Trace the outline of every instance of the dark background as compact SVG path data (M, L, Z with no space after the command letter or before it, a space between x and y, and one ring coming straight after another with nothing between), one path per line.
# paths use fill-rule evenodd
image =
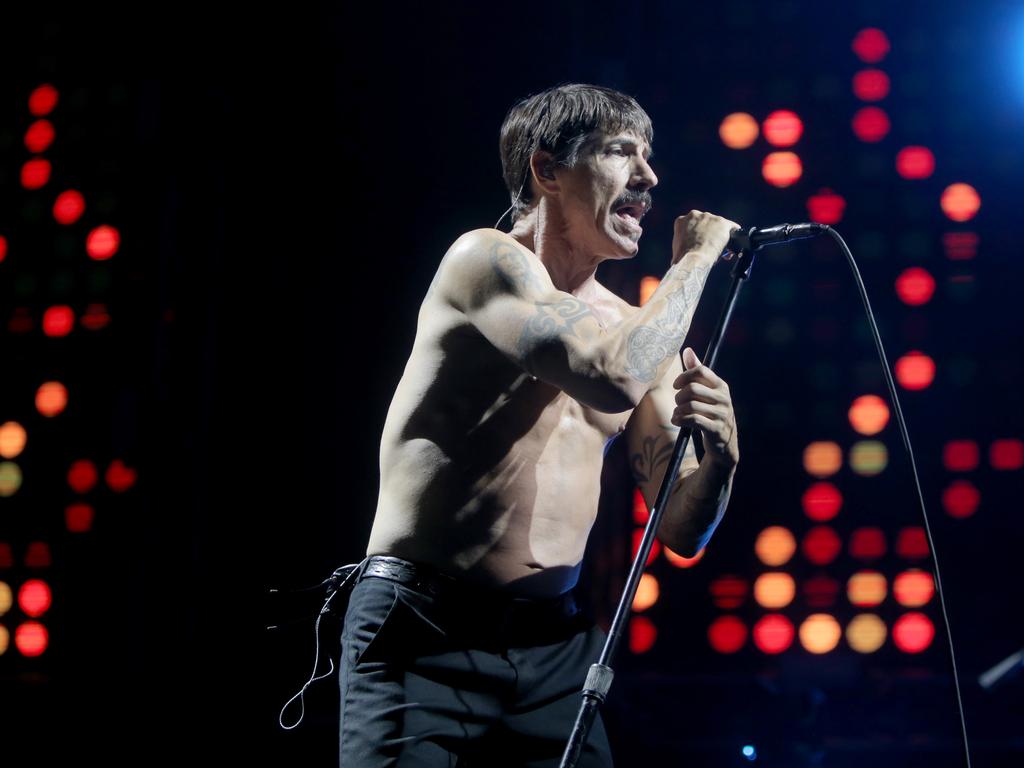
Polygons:
M52 484L29 482L2 524L15 545L42 536L54 546L51 648L40 664L4 657L3 715L29 755L95 755L116 763L217 756L334 764L337 748L336 677L310 688L303 725L287 733L276 726L279 709L309 675L314 653L312 616L271 633L262 627L307 606L301 600L270 602L264 590L310 586L363 555L377 492L377 447L386 409L412 343L418 304L440 257L461 231L492 224L509 203L500 179L497 128L514 100L560 82L600 82L634 95L653 117L659 185L640 256L599 276L634 303L640 275L665 271L673 217L696 207L751 225L806 219L805 198L823 186L844 192L848 213L839 225L861 266L891 356L925 347L940 366L936 385L921 393L902 393L942 564L977 766L1018 765L1024 692L1018 680L985 695L974 681L978 673L1024 644L1019 566L1021 474L977 470L984 503L968 521L943 514L941 446L948 439L1022 437L1018 219L1024 121L1024 10L1009 4L942 5L857 2L837 8L730 0L711 7L672 2L338 7L313 5L213 14L207 7L168 8L153 20L139 12L75 12L11 22L18 40L4 50L4 227L29 229L32 196L17 185L28 92L43 81L62 90L52 160L64 184L104 191L124 239L105 292L114 321L105 336L61 340L3 337L10 366L4 396L60 374L83 406L24 464ZM744 455L729 513L699 571L663 573L658 642L649 654L624 657L605 712L620 764L739 765L741 745L757 742L764 765L960 765L957 717L937 605L927 608L941 633L930 651L912 659L890 648L868 659L840 650L819 659L795 649L770 659L751 649L723 658L706 647L711 575L756 572L752 538L769 522L801 526L802 448L812 439L855 440L844 413L859 393L885 394L851 281L833 245L823 242L764 254L743 297L718 371L731 383ZM770 188L759 175L765 140L740 153L723 147L716 134L723 115L742 109L760 118L776 108L795 109L804 120L804 178L788 190ZM864 26L882 27L894 46L880 66L890 74L892 133L880 145L864 146L850 134L853 35ZM919 520L908 466L892 423L883 434L891 466L872 483L848 473L847 529L867 523L892 531ZM140 483L124 497L100 498L94 532L72 537L60 525L66 463L89 451L139 467ZM606 616L628 556L628 482L621 466L610 469L588 577L596 613ZM914 314L897 300L891 286L900 269L928 265L940 282L935 301ZM937 196L952 181L970 181L984 200L977 220L958 227L942 217ZM895 176L891 157L905 144L927 144L939 158L935 177L914 186ZM967 265L946 262L940 233L967 228L980 233L979 257ZM46 263L12 257L0 267L39 273L36 293L7 301L46 307L56 291ZM727 281L724 270L709 282L691 342L702 351ZM82 268L69 300L83 302L95 288ZM765 330L782 318L791 342L769 345ZM824 318L837 330L823 345L809 331ZM324 623L322 662L338 631ZM794 300L772 300L771 285Z

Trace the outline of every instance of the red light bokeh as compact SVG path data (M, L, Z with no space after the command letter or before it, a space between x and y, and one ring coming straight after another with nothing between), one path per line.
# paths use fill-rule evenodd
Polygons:
M880 141L889 133L891 126L888 116L881 108L871 106L859 109L855 114L851 123L852 130L859 140L869 143L875 143Z
M871 526L855 529L850 537L849 550L851 557L862 560L872 560L880 558L885 554L887 548L884 533L880 528Z
M922 179L930 177L933 173L935 168L935 159L933 153L928 148L921 146L908 146L898 152L896 158L896 168L899 175L906 179Z
M943 464L948 471L971 471L978 467L980 460L979 448L977 442L972 440L952 440L946 442L943 449Z
M776 110L767 116L763 123L762 132L767 142L775 147L788 147L794 145L801 137L803 130L803 124L797 114L788 110Z
M823 481L812 484L804 493L801 500L803 509L808 518L818 522L825 522L834 518L838 513L843 501L842 495L836 486L831 483Z
M837 533L830 526L820 525L809 529L802 542L802 551L807 560L817 565L825 565L833 561L842 549L842 543Z
M721 616L714 620L708 628L708 639L712 648L719 653L730 654L739 651L745 644L748 632L746 625L739 619L734 616Z
M1002 470L1016 470L1024 467L1024 441L1017 439L1001 439L993 441L990 447L989 454L990 463L993 469Z
M935 635L934 625L928 617L922 613L916 612L909 612L900 617L895 623L893 629L893 640L898 649L907 653L920 653L929 647Z
M877 69L869 68L857 72L854 76L852 84L853 92L859 100L872 102L882 100L888 95L890 88L890 79L884 71Z
M972 483L966 480L955 480L944 491L942 497L943 506L949 516L960 519L966 518L975 514L980 503L980 492Z
M776 654L781 653L790 647L794 641L795 632L792 622L784 616L777 614L768 614L760 619L753 627L753 640L758 649L767 654Z
M845 199L840 195L827 188L823 188L807 200L807 208L810 219L815 222L830 225L839 223L842 219L846 205Z

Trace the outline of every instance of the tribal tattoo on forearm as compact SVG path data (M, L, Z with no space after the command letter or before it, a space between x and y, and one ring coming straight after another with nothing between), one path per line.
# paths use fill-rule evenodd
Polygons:
M665 360L678 353L688 331L690 322L710 270L710 265L701 265L691 268L682 266L683 262L677 262L669 271L665 278L675 278L680 282L669 294L661 299L664 303L663 311L655 317L653 323L641 326L631 331L627 339L627 373L639 382L647 383L655 379L658 369ZM672 274L672 270L678 270L678 277Z

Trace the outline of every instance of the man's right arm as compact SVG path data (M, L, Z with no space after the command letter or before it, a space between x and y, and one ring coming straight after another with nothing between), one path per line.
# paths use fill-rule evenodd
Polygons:
M448 252L438 274L436 288L446 300L463 313L492 344L522 369L599 411L616 413L631 409L660 378L681 347L708 274L718 255L705 249L684 254L669 269L657 291L645 305L616 326L604 329L584 302L555 288L538 258L511 237L496 230L475 230L459 238Z

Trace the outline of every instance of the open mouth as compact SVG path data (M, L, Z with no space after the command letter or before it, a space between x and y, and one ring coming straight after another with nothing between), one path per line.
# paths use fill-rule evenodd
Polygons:
M646 212L643 204L639 203L632 203L624 205L618 206L614 212L617 217L621 219L631 227L639 229L640 227L639 223Z

